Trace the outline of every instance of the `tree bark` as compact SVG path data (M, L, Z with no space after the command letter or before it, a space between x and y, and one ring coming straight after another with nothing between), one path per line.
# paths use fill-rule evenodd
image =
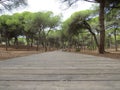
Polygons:
M33 47L34 38L32 36L31 41L31 47Z
M104 18L104 12L105 4L105 0L100 0L100 4L99 17L100 31L100 39L99 52L100 54L104 54L105 50L104 46L105 44L105 31Z
M97 46L98 48L99 46L99 44L96 36L94 32L92 32L91 28L88 28L89 32L91 33L94 38L95 42Z
M14 42L16 50L18 47L18 39L19 38L15 37L15 42Z
M118 51L117 46L117 38L116 33L116 29L114 30L114 34L115 46L115 51Z
M37 42L37 46L36 50L39 51L40 39L40 35L42 30L39 28L38 31L38 35Z
M6 45L5 46L7 52L8 48L8 38L6 36L6 40L4 41L6 41Z

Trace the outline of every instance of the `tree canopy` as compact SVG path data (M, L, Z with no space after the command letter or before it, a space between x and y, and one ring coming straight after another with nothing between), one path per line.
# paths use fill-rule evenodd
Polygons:
M12 15L4 15L0 16L0 34L4 39L6 43L6 48L9 44L10 46L10 40L12 40L14 38L15 41L14 42L15 45L18 45L18 37L21 36L26 37L27 46L30 46L30 42L32 47L34 39L36 41L38 46L41 44L43 44L43 46L46 46L47 44L47 39L49 38L47 38L49 30L57 29L55 28L59 25L60 21L60 17L58 15L54 15L53 12L48 11L46 12L40 12L32 13L30 12L16 13Z
M99 49L99 53L103 54L105 51L105 47L104 49L105 45L105 26L104 22L105 18L104 20L105 16L104 18L105 12L105 11L108 12L112 9L115 8L119 8L120 6L120 1L118 0L83 0L89 2L99 3L99 20L100 34L100 42ZM77 2L78 1L83 1L81 0L62 0L60 1L65 2L70 6L71 6Z

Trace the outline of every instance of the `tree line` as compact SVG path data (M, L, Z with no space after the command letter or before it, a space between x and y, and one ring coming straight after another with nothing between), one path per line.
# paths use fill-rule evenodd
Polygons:
M115 46L115 50L117 51L119 46L120 40L120 12L119 7L120 9L120 4L119 0L84 0L84 1L97 3L100 5L92 8L94 9L88 10L76 12L71 15L66 21L62 22L61 21L61 17L58 15L54 15L51 11L45 12L38 12L34 13L28 12L18 13L11 15L4 15L0 16L0 36L1 38L0 43L5 42L6 46L6 50L11 44L14 44L18 49L18 44L20 43L19 37L26 39L24 43L22 42L24 41L20 42L27 45L26 46L29 48L35 45L36 46L36 50L39 50L40 45L41 46L47 51L47 49L52 47L61 48L73 48L77 50L84 49L98 49L99 53L103 54L105 52L105 48L110 48L114 45ZM20 0L23 2L19 2L19 0L15 0L13 6L27 5L26 0ZM66 3L70 6L81 0L60 0L63 2L68 2ZM9 4L5 5L9 7ZM1 1L0 3L5 3ZM9 10L10 8L11 7L7 8Z
M62 18L58 15L54 15L53 12L49 11L45 12L38 12L34 13L30 12L16 13L12 15L1 15L0 18L0 34L1 40L0 38L0 43L5 42L6 47L6 51L10 45L14 45L17 49L20 44L23 45L27 45L25 46L29 49L31 47L36 46L36 50L39 50L41 46L46 51L51 48L66 48L70 49L73 48L77 50L75 51L80 51L80 49L88 49L90 50L99 48L100 40L99 42L100 36L99 18L98 15L99 12L96 5L94 9L93 7L93 10L86 10L73 13L68 19L62 22L61 19ZM105 48L111 48L114 44L116 52L118 49L118 47L120 43L120 35L119 37L120 31L120 27L119 19L120 19L118 10L115 10L115 9L110 12L106 14L105 19L106 17L105 21L106 25L105 24L106 29L105 34L106 32L105 39ZM19 39L22 38L22 40Z
M119 0L82 0L88 2L97 3L99 4L99 23L100 33L100 37L99 42L100 40L99 44L99 48L98 46L99 50L99 53L104 54L105 52L105 28L106 30L105 25L105 14L109 12L111 12L111 10L116 9L118 10L116 11L119 11L120 5L120 1ZM83 1L81 0L59 0L66 3L69 7L76 3L76 2L81 1Z
M78 51L86 49L90 50L94 50L99 49L100 41L100 33L99 20L98 13L99 13L97 8L99 7L95 6L96 7L92 10L89 10L79 11L72 14L71 17L67 19L67 20L62 23L63 41L65 44L68 40L67 47L76 49ZM115 51L117 51L119 46L120 46L120 25L119 21L120 17L119 16L120 12L117 12L120 10L112 10L112 11L106 14L105 17L105 26L106 30L105 31L105 45L104 47L108 49L113 48L115 48Z
M33 47L33 44L37 45L37 51L39 48L40 43L45 49L46 50L47 50L48 40L47 42L49 32L52 30L56 30L54 29L59 25L60 21L60 16L56 15L55 16L52 12L49 11L45 12L40 12L32 13L30 12L16 13L12 15L4 15L0 16L0 29L1 43L4 42L6 43L6 51L9 45L14 44L16 47L17 48L19 41L18 42L19 37L25 38L23 37L25 37L28 48L29 48L29 46Z

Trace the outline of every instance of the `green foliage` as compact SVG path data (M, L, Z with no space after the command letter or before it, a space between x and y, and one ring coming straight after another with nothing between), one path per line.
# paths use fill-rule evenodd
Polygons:
M8 38L8 40L15 40L16 44L17 43L19 39L17 39L20 36L26 37L27 45L32 44L35 39L37 41L35 42L42 40L41 44L42 43L46 43L47 42L47 38L48 34L51 29L54 29L59 25L60 21L60 17L56 15L56 17L53 13L49 11L47 12L40 12L32 13L30 12L16 13L12 15L4 15L0 16L0 33L4 38ZM12 39L13 38L14 38L16 39ZM56 38L56 35L55 36Z
M89 20L87 19L91 16L89 15L92 15L92 11L88 10L84 10L86 11L81 11L73 13L70 18L69 18L65 21L64 21L62 25L62 29L63 29L65 33L66 31L66 33L70 31L70 33L76 34L80 34L78 33L82 31L82 27L80 31L80 28L77 24L81 21L85 20ZM73 25L72 26L72 24L73 24ZM71 29L70 30L70 28L71 28Z

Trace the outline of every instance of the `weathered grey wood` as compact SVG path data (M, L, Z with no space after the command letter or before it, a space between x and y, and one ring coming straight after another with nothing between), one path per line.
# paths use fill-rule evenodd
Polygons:
M98 74L120 74L120 69L104 69L106 70L102 69L77 69L79 70L73 69L44 69L46 70L42 69L36 69L38 70L34 69L1 69L0 71L0 75L9 75L7 74L12 75L12 74L17 75L22 75L20 74L25 75L29 75L27 74L32 75L48 75L46 74L51 75L67 75L65 74L69 75L67 74L74 75L89 74L94 74L92 75L96 74L100 75Z
M53 51L55 52L50 52L34 55L18 58L11 59L3 61L0 61L0 90L120 90L120 60L113 59L86 55L74 53L70 53L59 51Z

